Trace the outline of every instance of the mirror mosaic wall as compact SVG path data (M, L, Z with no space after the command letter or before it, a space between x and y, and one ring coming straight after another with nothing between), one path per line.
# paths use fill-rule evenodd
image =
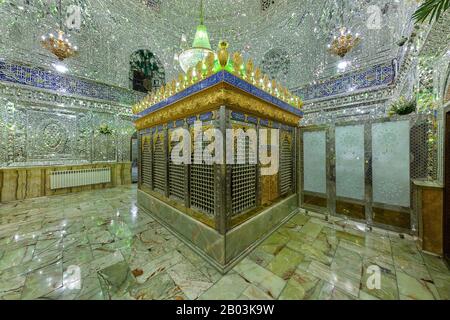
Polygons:
M98 162L130 162L130 143L131 135L135 132L128 106L117 104L113 102L97 101L79 97L65 97L54 93L1 84L0 89L0 167L46 165L75 164Z

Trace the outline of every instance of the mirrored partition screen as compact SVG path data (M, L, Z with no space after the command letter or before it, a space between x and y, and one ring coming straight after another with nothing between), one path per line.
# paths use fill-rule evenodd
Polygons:
M336 167L336 196L360 200L364 200L365 196L364 151L364 125L352 125L350 126L337 126L335 133Z
M372 158L373 182L373 202L378 203L406 207L410 207L410 136L409 121L398 121L394 122L389 122L373 124L372 129Z
M303 146L304 190L307 191L326 194L326 131L309 131L303 133Z

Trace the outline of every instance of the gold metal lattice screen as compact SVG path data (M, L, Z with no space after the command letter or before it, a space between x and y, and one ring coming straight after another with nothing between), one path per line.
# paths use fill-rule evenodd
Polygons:
M164 139L164 134L158 134L155 138L155 142L153 152L153 184L154 190L158 191L164 194L165 193L167 181L166 176L166 164L167 164Z
M256 154L256 150L250 150L250 143L248 137L244 140L239 140L235 142L235 151L234 156L235 164L231 165L231 200L232 198L231 210L232 216L246 211L252 208L256 207L256 189L257 175ZM238 153L237 151L240 147L244 147L245 151L243 155ZM245 143L245 145L238 146L238 143Z
M212 216L214 215L215 194L214 185L214 166L205 164L196 164L194 159L201 159L201 150L195 150L192 154L192 163L190 169L190 207ZM209 142L203 141L203 150Z
M293 174L293 161L292 154L293 156L292 147L292 137L285 133L282 137L281 141L280 150L279 178L280 180L280 194L283 195L287 193L292 190Z
M142 142L141 169L141 173L142 177L141 182L144 185L149 188L152 188L152 149L151 136L143 136L142 138Z
M437 180L438 175L437 172L438 165L437 164L437 145L433 136L433 127L429 121L429 120L424 117L417 119L411 127L411 131L410 135L412 160L411 167L411 179L424 179Z

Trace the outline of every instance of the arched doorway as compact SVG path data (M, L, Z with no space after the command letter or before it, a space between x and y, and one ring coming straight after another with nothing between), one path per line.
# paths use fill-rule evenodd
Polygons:
M149 92L157 90L163 85L165 85L165 71L163 65L155 54L148 50L144 49L140 49L133 53L130 58L130 77L131 89L142 92Z

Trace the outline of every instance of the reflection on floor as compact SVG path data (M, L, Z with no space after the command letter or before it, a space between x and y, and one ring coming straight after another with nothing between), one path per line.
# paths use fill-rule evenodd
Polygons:
M222 276L147 214L136 207L136 187L119 188L14 202L0 206L0 299L383 299L450 299L450 273L441 259L421 253L411 239L403 239L397 234L382 232L366 233L343 221L331 223L316 217L298 214L270 237L226 275ZM368 289L375 283L370 266L378 266L381 273L380 288Z

